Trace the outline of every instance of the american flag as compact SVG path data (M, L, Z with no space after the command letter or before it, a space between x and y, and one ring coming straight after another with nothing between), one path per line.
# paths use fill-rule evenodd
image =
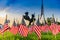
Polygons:
M19 28L19 32L21 36L27 37L29 30L26 26L21 24Z
M40 28L42 32L48 32L49 30L49 26L47 24L40 27Z
M2 34L2 29L0 29L0 34Z
M60 33L60 25L57 25L59 31Z
M50 29L50 30L54 36L55 35L59 33L59 31L57 25L58 24L53 24L55 23L51 24Z
M41 38L41 29L36 25L34 25L34 30L38 37Z
M8 25L9 24L4 24L2 31L2 33L3 33L10 28Z
M17 26L13 26L10 28L10 32L14 34L15 36L18 32L18 27Z
M36 25L32 25L34 26L31 26L30 30L31 32L35 32L40 39L41 37L41 29Z
M29 33L32 34L33 30L33 26L30 26L29 29Z

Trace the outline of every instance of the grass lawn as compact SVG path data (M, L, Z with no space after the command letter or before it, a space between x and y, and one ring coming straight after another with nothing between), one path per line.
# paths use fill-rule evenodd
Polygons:
M38 40L38 39L37 35L33 32L32 34L28 34L28 36L27 37L23 37L19 34L13 35L15 34L13 34L8 31L7 31L3 33L5 34L4 35L0 34L0 40ZM56 39L54 35L53 36L51 32L45 33L44 34L42 31L41 40L60 40L60 33L56 35Z

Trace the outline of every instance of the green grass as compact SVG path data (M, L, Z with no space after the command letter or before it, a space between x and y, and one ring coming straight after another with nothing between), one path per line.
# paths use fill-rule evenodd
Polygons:
M0 40L38 40L38 39L37 35L33 32L32 34L28 34L28 36L26 37L24 37L19 34L13 35L15 34L13 34L8 31L4 32L4 35L2 35L0 33ZM41 38L41 40L60 40L60 33L56 35L56 39L54 35L53 36L51 32L45 33L42 32L41 35L42 33Z

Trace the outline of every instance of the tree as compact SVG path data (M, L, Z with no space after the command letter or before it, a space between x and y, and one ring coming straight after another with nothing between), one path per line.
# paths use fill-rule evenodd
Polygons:
M51 21L50 18L47 18L47 24L50 25L51 25Z

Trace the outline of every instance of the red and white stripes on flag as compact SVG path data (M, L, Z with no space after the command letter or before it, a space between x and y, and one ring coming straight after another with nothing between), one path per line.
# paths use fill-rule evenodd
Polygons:
M59 31L60 33L60 25L57 25Z
M59 33L59 32L57 24L53 24L55 23L51 24L50 29L50 30L54 36L55 35Z
M32 34L32 33L34 30L33 31L33 26L29 27L29 33Z
M29 30L26 26L21 24L19 28L19 32L21 36L27 37Z
M3 34L6 30L10 29L9 28L8 24L4 24L2 31Z
M48 32L49 30L49 26L47 25L43 25L45 26L41 26L40 28L42 32Z
M39 38L41 38L41 30L36 24L35 26L34 24L33 29Z
M41 29L36 25L34 25L30 27L30 32L35 32L40 39L41 37Z
M0 29L0 34L2 34L2 29Z
M13 26L10 28L10 32L14 34L15 36L18 32L18 27L17 26Z

